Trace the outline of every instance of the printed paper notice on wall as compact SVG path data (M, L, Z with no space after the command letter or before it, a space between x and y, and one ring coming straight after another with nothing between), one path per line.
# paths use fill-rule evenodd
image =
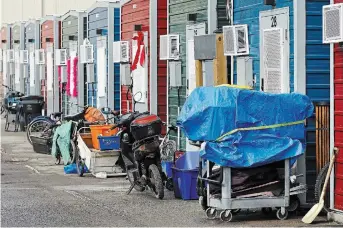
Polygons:
M46 56L46 60L47 62L46 61L47 73L47 78L46 82L47 86L47 91L53 91L53 53L51 52L47 52Z

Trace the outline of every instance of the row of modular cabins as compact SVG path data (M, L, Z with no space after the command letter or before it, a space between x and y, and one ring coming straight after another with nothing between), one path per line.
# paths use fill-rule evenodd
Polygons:
M47 99L47 113L61 110L68 115L76 109L70 107L69 102L100 107L106 106L124 113L133 110L133 102L128 90L132 90L133 94L139 94L139 100L135 108L140 111L148 111L158 114L162 120L174 124L186 98L196 86L194 79L194 57L192 51L194 44L194 37L219 32L226 25L246 24L248 28L249 55L227 58L227 71L226 80L233 84L250 84L256 90L304 93L311 98L316 107L313 117L307 120L305 138L307 143L306 154L297 162L297 173L305 174L299 180L308 185L308 192L299 198L303 207L314 203L314 188L316 176L322 167L329 161L330 147L334 139L330 132L330 126L339 145L340 126L334 127L330 112L333 108L333 98L330 105L330 93L335 95L335 105L341 98L339 90L330 90L330 56L332 63L333 56L330 52L330 46L322 43L322 6L330 4L330 0L278 0L275 5L268 5L262 0L122 0L119 2L98 2L85 12L71 11L61 16L52 16L18 25L23 35L13 35L13 25L7 25L1 28L1 50L12 49L18 43L13 37L20 40L24 38L25 45L21 47L33 54L33 50L44 49L46 56L45 65L28 64L22 68L19 78L27 79L25 83L16 88L23 89L31 94L43 94ZM160 59L160 36L167 34L179 34L179 58L181 81L181 86L170 87L170 66L176 63ZM130 73L133 80L132 88L120 82L127 74L127 64L114 63L113 46L115 41L128 41L130 45ZM342 187L334 183L342 183L342 154L336 161L335 178L331 187L332 208L342 210ZM272 58L279 58L280 78L268 76L264 65L270 60L263 49L275 44L284 52ZM83 65L78 58L81 43L93 46L93 61ZM170 138L178 142L178 149L187 151L195 149L179 130L171 133ZM67 49L68 57L68 64L56 67L54 63L54 49ZM207 79L213 78L213 60L203 61L203 73ZM342 67L339 62L334 62L335 78L331 83L336 83L334 88L339 88L341 81L339 72ZM6 66L0 69L8 75L3 77L12 85L15 81L15 66L10 74ZM338 45L334 47L335 61L341 60L341 50ZM336 104L335 121L340 118L341 114ZM276 83L280 88L270 88ZM77 84L77 91L70 89ZM210 79L205 85L213 85Z

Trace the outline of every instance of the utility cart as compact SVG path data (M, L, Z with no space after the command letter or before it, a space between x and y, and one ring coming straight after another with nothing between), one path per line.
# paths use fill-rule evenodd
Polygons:
M80 133L83 132L89 127L84 127L79 130L77 136L77 142L78 154L76 157L76 161L77 171L79 176L83 176L85 169L85 165L89 172L94 176L101 174L105 174L105 177L118 176L126 176L126 173L123 173L121 167L116 165L117 162L120 155L120 149L114 150L100 150L93 148L92 139L91 133Z
M198 188L198 194L201 195L199 199L200 203L206 212L206 216L210 219L214 219L218 216L223 221L231 221L234 214L238 213L241 209L249 209L262 208L262 212L266 214L272 212L272 208L277 208L276 217L281 220L287 219L288 215L288 211L295 211L299 205L299 201L296 195L307 192L306 185L299 185L291 188L290 177L290 162L287 158L284 162L284 168L281 169L282 175L281 181L273 181L257 186L234 192L232 189L232 169L228 167L221 167L221 175L219 179L215 180L211 171L209 162L200 161L200 164L206 164L203 170L202 165L198 168L202 171L202 174L206 173L206 178L202 178L199 176L198 180L208 183L204 185L206 190L204 194L199 193L199 185ZM272 194L265 194L269 191L259 191L258 188L263 188L268 189L268 186L278 185L283 187L276 196ZM220 190L213 194L213 186L217 186Z

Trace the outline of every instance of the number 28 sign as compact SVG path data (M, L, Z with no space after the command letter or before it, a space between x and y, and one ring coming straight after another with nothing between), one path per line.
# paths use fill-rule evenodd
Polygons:
M277 16L272 16L271 19L271 27L274 27L272 28L277 27Z

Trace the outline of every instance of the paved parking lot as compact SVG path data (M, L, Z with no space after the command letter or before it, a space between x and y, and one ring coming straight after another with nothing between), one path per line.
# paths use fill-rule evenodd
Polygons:
M4 126L1 125L1 227L11 226L32 226L36 227L41 226L66 226L71 227L80 226L84 227L99 226L106 227L129 226L140 226L161 227L166 226L199 227L262 226L270 227L289 226L305 226L301 221L301 215L293 215L288 220L282 221L277 220L274 213L267 217L258 212L244 211L235 217L231 223L226 223L219 220L207 220L205 215L197 201L184 201L175 199L173 193L166 190L166 195L164 200L155 199L152 194L146 192L140 193L133 191L129 196L124 193L129 188L128 181L123 178L98 179L89 175L81 178L75 175L65 175L63 171L63 165L55 165L54 160L50 155L46 155L34 153L31 146L26 139L25 133L3 132ZM326 227L333 226L341 227L334 223L328 223L322 215L313 226Z

